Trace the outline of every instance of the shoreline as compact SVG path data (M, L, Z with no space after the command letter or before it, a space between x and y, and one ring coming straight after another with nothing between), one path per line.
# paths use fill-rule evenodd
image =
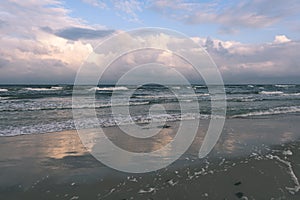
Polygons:
M226 125L226 121L235 120L249 120L270 119L290 118L295 118L295 117L300 119L300 113L298 112L292 112L288 113L284 113L260 115L238 116L240 115L234 116L226 116L225 121ZM12 135L0 135L0 138L10 137L14 137L32 135L36 135L47 134L64 132L73 131L77 131L77 128L74 128L70 129L66 129L59 131L42 132L30 133L24 133ZM168 124L175 124L181 121L192 121L196 119L184 119L182 120L166 121L166 126L168 126ZM200 122L203 123L203 121L206 127L209 122L210 118L200 118ZM112 125L108 126L104 126L100 128L105 129L117 128L118 126L119 125ZM123 124L119 126L128 126L133 125L131 124ZM144 123L136 123L141 126L148 123L142 122ZM93 130L96 128L88 128L84 130L90 131L88 130ZM158 126L158 128L163 128L160 126Z

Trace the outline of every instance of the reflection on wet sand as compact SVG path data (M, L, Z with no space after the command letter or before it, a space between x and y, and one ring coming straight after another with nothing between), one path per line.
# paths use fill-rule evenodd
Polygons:
M184 156L167 168L151 173L133 175L116 171L105 166L92 157L81 143L78 134L74 131L13 137L2 137L0 141L0 199L48 199L81 197L79 199L100 199L104 198L109 199L153 199L177 199L186 194L188 199L208 198L215 199L234 199L238 196L259 199L270 199L270 194L279 199L299 199L298 185L299 169L299 132L299 117L294 116L290 118L254 119L249 120L237 119L231 119L227 120L224 130L216 146L206 159L196 159L207 127L206 121L202 121L198 134L190 149ZM176 123L174 122L163 128L159 135L148 140L149 144L143 143L139 140L130 139L120 134L120 130L114 127L106 129L106 133L113 142L127 149L141 152L157 150L169 143L175 135ZM97 130L85 130L88 136L89 148L93 149L97 141ZM118 156L118 163L135 162L125 157ZM161 156L168 157L169 149L161 152ZM266 154L258 150L266 150ZM111 150L107 149L103 154Z
M138 138L130 136L122 131L121 129L117 128L109 128L97 129L81 130L81 138L86 147L88 151L92 151L92 150L98 142L100 143L103 138L100 137L106 137L113 143L117 146L127 151L132 152L141 153L152 152L158 150L162 148L171 142L176 134L176 122L173 125L166 128L162 128L158 133L152 137L146 138Z
M53 137L41 137L39 141L42 145L40 148L36 149L40 152L36 152L42 157L45 157L57 159L60 159L70 155L75 156L80 156L86 154L87 152L83 145L82 145L81 141L76 132L77 131L65 131L64 134L57 133L53 133L51 134L55 134L55 138Z
M139 138L133 137L123 132L121 128L110 128L87 130L81 130L80 136L84 144L88 147L88 151L96 158L105 164L111 167L115 166L122 168L131 169L135 168L142 169L148 169L148 166L157 167L171 159L174 159L174 152L177 152L172 150L172 144L173 138L176 134L176 123L174 123L173 126L167 126L161 127L157 134L151 137L145 138ZM149 157L146 159L147 156L144 154L148 154ZM155 126L154 129L158 129ZM145 164L141 164L142 161Z

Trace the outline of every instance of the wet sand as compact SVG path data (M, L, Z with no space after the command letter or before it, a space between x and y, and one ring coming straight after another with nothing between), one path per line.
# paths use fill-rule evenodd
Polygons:
M134 174L119 172L104 165L91 156L82 144L76 131L68 131L53 133L5 137L0 137L0 199L130 199L279 199L300 199L300 186L298 180L300 176L300 144L299 140L300 132L299 115L278 115L271 118L233 119L227 120L221 137L212 152L204 159L197 158L200 143L208 123L204 121L194 142L188 151L177 161L168 167L157 171L144 174ZM107 128L110 138L119 144L129 148L133 146L141 146L137 141L117 137L120 131L116 128ZM153 146L157 148L164 145L173 135L172 130L176 130L176 123L169 123L164 129L167 134L152 140ZM141 152L146 150L140 147Z

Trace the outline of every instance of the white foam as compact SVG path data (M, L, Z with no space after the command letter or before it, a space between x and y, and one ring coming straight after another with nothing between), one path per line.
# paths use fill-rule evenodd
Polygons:
M149 102L130 102L130 105L145 105L149 104Z
M172 98L174 98L175 100L176 96L174 95L139 95L134 97L139 98L154 99ZM184 98L190 98L197 97L210 96L210 94L206 93L197 93L195 94L180 94L179 97Z
M280 107L274 108L264 111L260 111L252 112L244 114L237 115L231 116L234 117L241 117L258 116L267 115L282 114L291 113L300 112L300 106L291 106L289 107Z
M292 151L288 150L285 150L281 153L286 156L289 155L289 156L293 155Z
M294 87L296 85L286 85L279 84L275 85L276 87L285 88L290 87Z
M281 91L261 91L260 94L271 95L276 95L283 94L283 92Z
M49 89L54 90L62 90L63 88L64 87L60 87L54 86Z
M123 90L128 90L128 88L124 86L121 86L117 87L93 87L87 90L92 91L108 91Z
M95 122L94 118L90 118L87 116L86 118L78 120L75 128L75 126L72 119L66 121L54 122L45 124L41 123L32 125L16 127L17 126L10 126L0 129L0 136L14 136L27 134L44 133L57 132L65 130L73 130L76 128L96 128L97 126L106 127L110 127L118 125L127 125L135 123L143 123L169 121L191 120L198 119L208 119L210 115L201 115L198 113L188 113L184 114L164 114L150 115L152 116L145 115L129 116L125 115L112 117L108 117L98 118L98 122Z
M61 90L64 88L62 87L58 87L44 88L32 88L28 87L30 88L24 88L25 90L32 91L50 91L57 90Z
M245 97L243 96L241 97L227 97L226 100L229 101L235 101L246 102L250 102L257 101L260 99L256 99L252 96L245 96Z
M123 102L111 104L111 103L102 104L98 105L96 103L95 107L98 108L104 108L111 107L115 106L113 107L129 106L145 105L149 104L149 102L147 101L145 102ZM83 108L93 108L93 106L84 105L86 106Z
M275 159L280 162L284 164L288 167L288 173L290 174L291 178L293 181L295 185L293 188L289 187L286 187L287 190L292 194L294 194L300 190L300 184L298 179L294 172L292 167L291 162L289 162L280 158L281 157L274 155L276 156L272 155L267 155L267 158L271 159Z
M207 86L202 85L200 86L194 86L194 88L206 88Z
M7 92L8 90L9 89L1 88L0 87L0 92Z
M282 94L282 96L300 96L300 93L284 93L286 94Z
M167 182L167 183L172 186L175 186L178 182L179 181L175 181L172 179Z
M156 189L154 188L150 188L146 190L142 189L140 189L138 193L140 194L147 193L151 193L156 191Z

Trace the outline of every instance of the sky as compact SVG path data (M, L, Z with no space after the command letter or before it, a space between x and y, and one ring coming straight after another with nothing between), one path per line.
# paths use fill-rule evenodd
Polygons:
M211 1L203 0L148 0L144 1L134 0L67 0L63 1L51 0L6 0L0 2L0 84L72 84L79 68L99 43L117 33L145 27L158 27L171 29L182 33L207 50L219 69L224 81L229 84L252 83L300 83L300 2L296 0L215 0ZM155 55L153 59L161 59L163 55ZM114 68L122 68L124 63Z

